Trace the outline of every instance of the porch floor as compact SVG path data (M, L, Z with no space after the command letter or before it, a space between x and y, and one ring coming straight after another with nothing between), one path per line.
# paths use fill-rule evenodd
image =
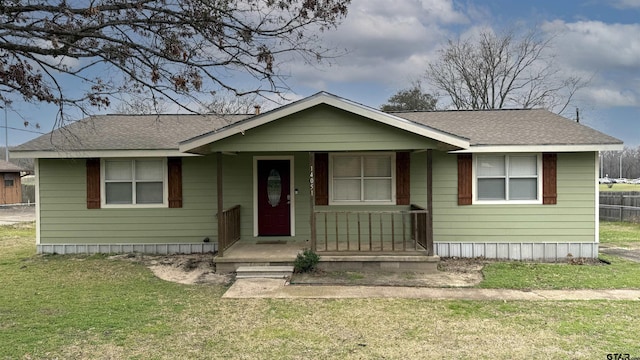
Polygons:
M238 241L225 251L223 257L216 256L214 260L216 264L216 271L222 273L235 272L239 266L293 265L298 253L309 247L306 242L286 241L278 242L277 240L272 242L264 241Z
M428 256L425 250L414 250L402 252L318 252L320 259L319 267L325 271L360 270L385 271L430 272L436 272L439 256ZM280 242L276 240L272 242L239 241L226 250L223 257L216 256L214 260L216 264L216 271L220 273L229 273L234 272L241 266L274 266L293 265L298 254L311 245L307 242L285 241Z

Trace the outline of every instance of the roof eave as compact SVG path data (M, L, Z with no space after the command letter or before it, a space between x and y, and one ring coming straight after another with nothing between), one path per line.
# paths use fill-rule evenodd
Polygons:
M561 144L527 145L474 145L466 149L456 150L449 152L454 154L465 153L522 153L545 152L580 152L603 151L618 151L623 150L624 146L623 143L611 143L609 144Z
M72 150L68 151L44 150L40 150L10 151L11 157L17 159L24 158L52 159L95 158L139 157L183 157L200 156L196 154L183 153L176 149L139 149L127 150L123 149L121 150Z

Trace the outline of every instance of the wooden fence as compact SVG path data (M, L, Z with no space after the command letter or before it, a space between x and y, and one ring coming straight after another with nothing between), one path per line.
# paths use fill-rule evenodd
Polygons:
M640 192L600 192L600 220L613 221L623 221L640 223Z

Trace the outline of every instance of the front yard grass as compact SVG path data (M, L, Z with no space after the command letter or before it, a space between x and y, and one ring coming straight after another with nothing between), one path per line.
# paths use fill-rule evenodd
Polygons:
M640 249L640 223L620 222L600 222L600 240L602 245L616 247L635 249Z
M310 359L403 359L407 358L576 359L606 358L609 353L628 353L632 357L640 356L640 343L636 340L640 329L640 308L637 301L528 302L524 301L433 301L410 299L362 299L320 300L250 299L234 300L220 299L226 288L218 285L181 285L160 280L142 265L127 261L113 260L103 256L35 256L33 226L0 227L0 359Z
M611 289L640 288L640 263L625 260L618 257L600 254L600 259L605 260L610 265L574 265L567 263L552 264L517 262L497 262L486 265L483 269L484 280L477 286L483 288L536 289ZM640 249L640 224L613 222L600 222L600 241L602 245L608 245Z
M567 263L550 264L519 262L497 262L485 265L483 269L484 280L477 286L483 288L534 289L624 289L628 288L635 289L640 288L640 264L612 256L601 254L600 258L610 263L609 265L574 265Z
M640 191L640 184L631 184L615 183L610 187L606 184L599 184L599 191L604 192L619 192L636 191Z

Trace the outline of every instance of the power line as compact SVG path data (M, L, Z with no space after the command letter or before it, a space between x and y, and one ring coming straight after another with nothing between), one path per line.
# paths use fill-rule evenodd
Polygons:
M8 129L25 132L41 134L46 134L46 132L37 131L35 130L31 130L19 128L11 127L7 127Z

